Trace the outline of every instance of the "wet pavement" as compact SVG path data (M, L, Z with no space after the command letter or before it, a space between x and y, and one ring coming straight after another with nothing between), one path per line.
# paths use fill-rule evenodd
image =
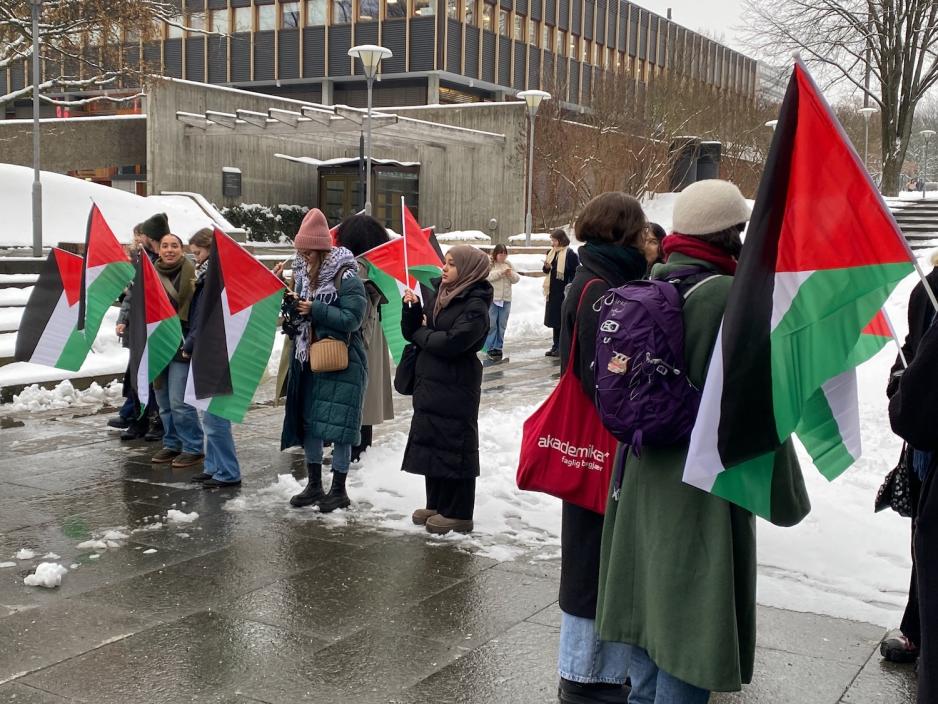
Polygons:
M151 445L122 445L104 425L108 414L82 415L70 410L16 415L0 421L0 562L11 560L17 565L0 569L0 702L37 703L249 702L540 703L556 701L556 662L560 613L556 602L559 564L532 551L504 563L473 553L471 547L429 539L418 530L391 530L370 525L363 510L338 523L299 519L287 510L235 512L222 509L238 490L204 491L186 481L195 471L150 466ZM869 704L914 702L912 668L883 666L877 652L882 627L761 607L755 681L741 693L713 696L716 703L788 702ZM235 432L246 485L260 488L286 473L303 476L302 456L277 452L282 409L260 405ZM550 385L558 372L552 362L532 355L486 371L484 405L494 403L499 392ZM50 551L70 570L58 589L27 588L22 581ZM84 540L104 539L106 529L120 529L111 547L78 548ZM165 523L169 510L199 514L193 523ZM22 547L37 551L34 560L12 560ZM409 419L403 412L394 424L406 430Z

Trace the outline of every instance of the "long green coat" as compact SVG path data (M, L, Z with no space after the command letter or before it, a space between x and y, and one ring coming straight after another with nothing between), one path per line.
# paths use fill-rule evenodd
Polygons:
M756 542L754 518L749 512L681 481L687 450L686 444L672 447L643 447L640 459L631 454L626 462L619 500L609 497L602 540L597 626L601 639L630 643L644 648L659 668L688 683L713 691L735 691L752 678L756 627ZM689 296L684 307L686 365L691 381L701 389L732 281L730 275L709 280ZM773 486L773 522L790 525L807 514L808 504L800 468L789 442L776 455L777 486ZM666 264L655 268L655 277L691 264L714 268L703 262L675 253Z

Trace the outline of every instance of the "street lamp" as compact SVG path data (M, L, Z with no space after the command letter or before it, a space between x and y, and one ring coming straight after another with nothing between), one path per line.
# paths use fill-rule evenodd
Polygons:
M348 50L348 56L359 59L366 77L367 85L367 118L366 141L365 145L367 162L365 208L365 214L372 215L371 189L372 164L371 132L372 100L373 82L379 70L381 60L392 57L392 53L389 49L375 45L357 45Z
M31 0L32 26L32 46L33 50L32 61L33 105L33 157L34 179L32 191L33 257L41 257L43 241L42 234L42 200L40 174L40 129L39 125L40 103L39 85L40 81L39 24L42 0Z
M926 129L919 132L924 138L925 144L923 165L922 170L922 198L925 199L926 195L927 172L928 160L928 151L929 139L936 134L936 130Z
M859 108L859 112L863 115L864 119L865 127L864 152L864 164L869 173L868 156L869 128L869 120L872 115L879 111L876 107L865 107Z
M533 167L535 118L541 102L551 98L550 94L541 90L526 90L518 93L517 97L525 101L527 107L530 126L528 139L529 153L527 179L527 190L525 224L525 247L531 247L532 217Z

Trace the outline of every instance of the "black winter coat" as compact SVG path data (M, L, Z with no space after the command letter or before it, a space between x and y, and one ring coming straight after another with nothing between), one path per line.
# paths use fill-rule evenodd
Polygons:
M402 464L403 471L439 479L469 479L479 476L478 414L480 402L482 369L477 353L481 350L489 331L489 308L493 299L493 288L487 281L480 281L457 296L432 320L435 296L431 293L425 296L425 309L418 303L402 308L402 335L419 348L415 369L412 422ZM428 311L428 325L420 325L424 310ZM439 279L433 285L439 287Z
M560 341L561 366L565 369L569 359L574 324L577 323L577 349L572 361L573 369L588 397L592 399L595 393L595 375L592 367L595 354L595 343L599 313L593 309L594 303L610 289L644 277L647 265L644 255L629 247L630 265L616 268L606 259L594 255L588 245L580 248L580 266L566 295L562 313L562 329ZM595 619L598 590L600 553L604 516L564 501L562 505L560 607L566 613L583 618ZM581 294L589 282L598 279L590 284L580 305Z
M574 280L580 262L576 251L568 247L567 251L563 279L557 279L556 270L558 262L556 256L553 261L549 272L545 272L550 278L549 291L545 306L545 314L544 325L551 328L560 328L562 323L562 309L565 298L566 287Z
M902 351L907 363L911 364L915 356L921 339L931 323L935 313L934 308L927 294L921 281L913 289L910 295L908 310L908 333L902 346ZM887 396L891 398L898 388L898 373L902 371L903 366L901 358L897 355L887 387ZM934 292L938 293L938 266L925 277Z

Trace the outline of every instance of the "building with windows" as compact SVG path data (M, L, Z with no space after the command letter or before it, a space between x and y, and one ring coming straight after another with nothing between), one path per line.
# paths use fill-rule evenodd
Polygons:
M177 22L164 24L151 41L125 35L124 63L170 77L241 88L319 103L361 106L365 101L365 84L360 68L346 53L355 44L380 44L394 52L381 66L381 80L375 91L375 106L419 105L501 100L519 90L541 88L573 106L588 105L598 78L604 71L646 87L663 74L678 75L732 95L754 100L758 88L756 61L626 0L183 0ZM0 94L26 86L28 64L20 62L0 71ZM9 107L7 117L26 117L30 107L24 104L17 110ZM48 71L82 72L77 61L75 66L46 66ZM95 38L88 36L86 50L93 54Z

